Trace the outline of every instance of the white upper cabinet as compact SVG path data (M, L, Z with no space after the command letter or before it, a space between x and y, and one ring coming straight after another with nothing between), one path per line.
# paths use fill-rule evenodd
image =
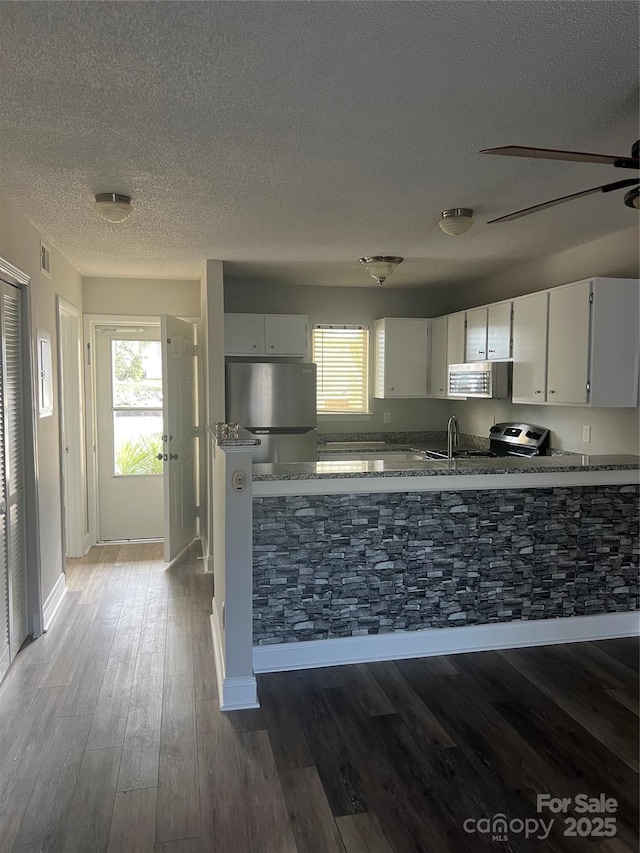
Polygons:
M496 303L488 306L487 311L487 360L507 359L511 358L512 322L512 302Z
M638 400L638 382L640 290L638 280L594 278L514 300L513 337L513 401L599 407L636 407Z
M513 304L513 402L543 403L546 397L547 340L548 308L549 294L545 292L516 299Z
M442 398L450 397L448 390L448 364L458 364L464 362L465 336L465 312L455 314L441 317L431 320L430 332L431 342L430 353L429 388L431 397ZM462 397L455 397L455 399L465 399Z
M374 354L375 398L395 398L426 397L428 381L428 333L430 321L426 319L406 318L383 318L375 321L374 332Z
M225 345L225 354L265 354L265 330L264 315L252 314L225 314L224 323Z
M590 302L591 282L587 281L568 287L562 287L549 292L548 354L547 369L547 401L553 403L576 404L584 404L588 403L589 363L589 335L591 307Z
M465 357L464 361L483 361L487 360L487 327L488 311L485 307L470 310L466 312L466 344Z
M308 317L299 315L265 315L265 351L267 355L284 355L297 354L306 356L308 352Z
M464 311L447 316L447 365L452 364L459 364L465 362L465 346L466 316Z
M447 351L447 331L448 319L446 315L432 320L431 325L430 381L429 383L430 397L447 397L448 370Z
M225 355L261 355L306 357L308 353L308 315L279 315L239 314L225 314Z
M511 302L502 302L466 311L466 338L465 361L478 361L507 359L511 357Z

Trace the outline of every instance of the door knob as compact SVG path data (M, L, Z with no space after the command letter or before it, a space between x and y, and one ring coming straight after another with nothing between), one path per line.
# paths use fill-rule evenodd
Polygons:
M178 454L169 453L169 460L177 460L178 458Z
M157 459L162 461L164 459L166 462L166 454L160 453L158 453L156 457Z

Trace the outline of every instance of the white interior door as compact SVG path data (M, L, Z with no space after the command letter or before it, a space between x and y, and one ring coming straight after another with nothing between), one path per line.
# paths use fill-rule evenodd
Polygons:
M96 430L98 486L98 537L100 541L161 538L163 534L162 440L163 428L163 397L162 362L159 326L130 328L96 327Z
M172 561L196 536L195 481L195 428L194 381L195 371L194 326L169 315L161 315L161 324L164 429L164 469L163 476L165 561Z

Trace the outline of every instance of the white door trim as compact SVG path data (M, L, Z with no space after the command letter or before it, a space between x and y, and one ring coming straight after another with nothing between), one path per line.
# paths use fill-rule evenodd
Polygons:
M24 411L25 499L26 556L27 562L27 599L28 633L37 638L42 633L43 611L41 574L40 532L38 510L38 469L37 438L36 373L33 344L30 277L0 256L0 277L22 290L22 342Z
M86 462L82 391L82 343L80 313L78 308L57 295L56 300L58 355L58 395L60 423L61 496L63 511L63 553L69 557L80 557L87 553L89 546L86 493ZM64 333L65 316L75 322L75 341Z

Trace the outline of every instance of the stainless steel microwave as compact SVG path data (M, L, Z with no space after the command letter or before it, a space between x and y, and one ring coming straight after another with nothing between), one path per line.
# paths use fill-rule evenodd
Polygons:
M450 364L448 368L448 381L449 395L476 398L490 398L499 399L508 398L511 393L511 362L485 361L487 362L471 362L460 364Z

